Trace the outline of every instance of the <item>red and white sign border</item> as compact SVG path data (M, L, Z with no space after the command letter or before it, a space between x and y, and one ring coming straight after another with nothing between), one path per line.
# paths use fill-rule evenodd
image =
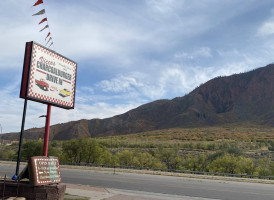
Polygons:
M22 79L20 97L22 98L40 102L50 104L67 109L74 109L75 99L76 78L77 72L77 63L51 50L37 43L32 41L33 42L27 42L26 45L24 65ZM74 72L71 79L72 88L71 95L72 97L70 102L65 101L52 97L50 97L46 95L38 94L37 92L33 91L33 88L35 84L35 79L34 74L36 69L37 71L39 70L34 67L37 60L36 53L39 51L53 57L53 58L69 65L72 67ZM66 82L68 81L63 80Z

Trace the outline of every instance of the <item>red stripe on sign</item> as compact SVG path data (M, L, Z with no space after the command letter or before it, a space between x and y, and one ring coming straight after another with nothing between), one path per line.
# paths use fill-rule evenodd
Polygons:
M38 69L35 70L41 73L46 74L48 73L42 71Z
M63 81L68 83L71 84L71 82L64 80Z

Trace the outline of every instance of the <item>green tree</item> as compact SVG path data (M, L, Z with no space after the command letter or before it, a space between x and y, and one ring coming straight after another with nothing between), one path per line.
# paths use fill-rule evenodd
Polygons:
M238 147L237 145L234 145L225 150L225 152L227 152L229 154L233 155L237 157L243 155L243 150Z
M3 151L0 151L0 158L5 159L12 159L16 158L16 152L11 150L7 150Z
M102 164L103 162L103 155L104 151L96 140L94 139L88 138L90 139L85 139L85 141L83 143L83 147L84 147L83 151L85 154L86 163L98 164Z
M209 170L212 172L229 173L233 174L235 173L238 166L238 160L234 155L228 154L223 155L225 156L219 157L215 160L209 165Z
M112 165L116 165L116 162L115 158L109 151L106 147L101 147L102 149L101 160L101 164Z
M198 154L197 163L197 169L195 170L200 171L208 171L208 165L209 163L206 155L202 154L200 154L199 156Z
M96 139L90 138L82 138L84 139L72 140L64 142L63 147L63 161L66 161L79 164L80 163L85 162L83 163L100 164L112 164L112 156L111 154L106 147L104 147L98 143Z
M270 172L271 172L270 176L274 176L274 162L271 162L270 167Z
M181 156L178 155L173 158L172 166L171 164L172 169L178 170L182 168L182 160L183 160Z
M22 159L24 160L28 160L30 157L35 156L42 156L43 154L43 144L44 144L43 140L39 139L40 140L28 140L23 142L22 151ZM52 156L59 157L59 151L50 144L48 146L48 156Z
M120 166L136 166L136 163L139 161L135 158L134 153L134 152L126 150L123 151L116 154L116 155L118 159L118 162Z
M140 167L151 167L152 159L153 159L152 155L146 152L144 153L139 152L135 152L135 156L137 160L139 168Z
M212 144L208 144L207 147L208 150L216 150L217 146L215 143L210 143Z
M24 160L28 160L30 157L35 156L42 156L43 144L41 140L36 141L32 140L27 140L29 141L24 141L22 148L22 159Z
M192 171L196 171L197 167L197 159L192 155L188 155L183 159L182 163L183 169Z
M164 165L165 164L168 169L172 169L172 168L174 165L174 159L177 155L177 152L175 150L171 149L166 149L162 148L164 149L159 149L158 155L157 156L161 161Z
M255 168L254 163L252 159L241 156L238 159L238 166L237 173L241 174L245 174L250 175L254 174L255 170Z
M79 152L80 142L78 140L74 139L72 140L66 141L63 143L62 150L62 161L65 162L75 163L80 163L81 161L81 156L82 152L80 150Z
M271 163L269 159L269 158L264 157L266 158L259 159L258 164L257 162L256 168L255 170L256 174L263 176L270 176L272 174L271 169Z

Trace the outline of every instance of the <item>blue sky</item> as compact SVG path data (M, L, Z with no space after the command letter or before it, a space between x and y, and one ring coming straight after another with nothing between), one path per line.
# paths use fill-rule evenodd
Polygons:
M24 100L19 98L25 43L29 41L35 41L45 46L46 31L38 32L43 26L38 24L44 16L31 16L45 7L54 45L52 49L78 63L78 71L75 110L68 110L52 107L51 125L81 119L104 118L123 113L140 105L159 99L170 99L185 95L201 84L217 76L221 76L248 71L272 63L274 55L274 1L270 0L191 0L92 0L45 0L43 5L32 7L36 0L0 0L0 29L1 33L0 42L0 123L3 128L3 132L11 132L20 131ZM37 117L46 113L46 105L29 101L25 128L43 127L46 119Z

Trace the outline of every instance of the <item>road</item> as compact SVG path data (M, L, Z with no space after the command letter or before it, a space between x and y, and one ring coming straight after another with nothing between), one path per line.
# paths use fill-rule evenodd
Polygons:
M115 173L107 171L84 170L63 168L61 169L62 181L65 183L88 185L116 189L139 192L145 192L181 196L194 197L209 199L232 200L274 200L274 184L247 183L228 181L220 181L204 179L199 179L179 177L140 174L126 173ZM0 164L0 176L6 174L10 177L12 176L15 166L13 165Z

